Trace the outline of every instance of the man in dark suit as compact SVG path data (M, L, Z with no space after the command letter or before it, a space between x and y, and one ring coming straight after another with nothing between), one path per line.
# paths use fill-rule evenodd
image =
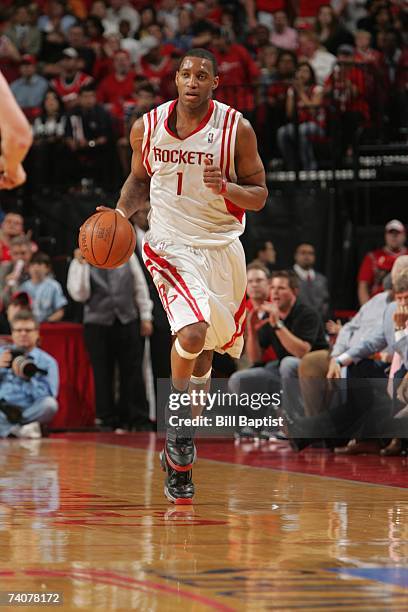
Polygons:
M293 267L295 272L299 279L299 298L302 302L320 312L324 320L327 320L329 312L329 295L327 278L313 268L316 259L314 246L308 243L302 243L297 248L294 255L295 263Z

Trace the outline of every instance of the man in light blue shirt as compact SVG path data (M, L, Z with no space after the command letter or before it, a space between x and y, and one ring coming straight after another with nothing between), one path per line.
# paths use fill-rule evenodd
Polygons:
M32 302L32 309L36 319L40 322L55 322L61 320L64 315L64 308L67 303L67 300L62 290L60 283L49 276L51 268L51 262L49 256L44 253L38 252L33 255L29 265L29 271L30 279L26 281L19 286L19 291L27 292L31 298Z
M10 87L20 107L26 111L41 107L46 93L49 88L49 84L47 80L36 73L36 58L31 55L23 55L20 66L21 77L12 83Z
M21 311L15 315L11 323L13 344L0 347L0 438L9 436L37 438L41 437L40 423L47 423L51 421L58 409L57 398L59 383L59 372L56 360L48 354L37 347L39 335L38 324L31 312L27 311ZM15 350L24 355L15 357Z

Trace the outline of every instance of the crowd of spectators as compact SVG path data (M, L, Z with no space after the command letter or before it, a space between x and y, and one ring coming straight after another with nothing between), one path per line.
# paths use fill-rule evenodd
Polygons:
M401 128L408 127L406 95L408 80L408 14L403 3L385 0L314 2L283 0L227 0L196 1L166 0L152 4L139 0L23 0L17 3L4 2L0 22L0 68L10 83L16 98L34 127L35 145L26 163L34 187L49 189L53 182L71 186L85 175L104 187L115 178L119 183L129 168L128 132L134 119L153 106L176 96L174 77L181 55L191 47L207 47L214 53L219 64L220 84L216 98L241 110L255 125L264 162L269 162L272 157L282 158L286 169L301 168L314 171L331 142L336 141L337 162L351 154L356 138L365 133L397 138L402 137Z

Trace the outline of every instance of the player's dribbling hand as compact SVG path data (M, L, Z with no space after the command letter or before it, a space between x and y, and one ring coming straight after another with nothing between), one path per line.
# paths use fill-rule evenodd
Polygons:
M225 185L225 180L222 174L220 167L212 164L209 160L205 158L204 161L203 181L205 186L209 189L215 194L220 194L222 190Z
M0 155L0 189L5 189L9 190L14 189L23 184L26 180L26 174L21 164L20 163L14 171L7 167L4 157Z

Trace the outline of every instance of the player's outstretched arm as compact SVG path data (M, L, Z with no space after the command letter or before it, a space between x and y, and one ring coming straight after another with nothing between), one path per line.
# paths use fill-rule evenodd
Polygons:
M121 194L116 206L116 209L121 211L127 218L131 217L142 205L148 199L150 184L150 178L142 162L142 145L144 133L144 127L143 118L140 118L133 124L130 136L130 143L132 147L132 154L131 171L121 190Z
M268 193L265 180L265 171L257 149L257 142L253 128L247 120L241 118L238 125L235 149L235 166L237 177L237 183L227 182L219 167L206 162L203 175L204 184L215 193L224 195L237 206L245 210L259 211L264 207Z
M32 133L31 128L25 116L16 101L11 91L5 78L0 71L0 124L1 144L0 167L0 189L12 189L24 183L26 176L21 164L29 149L32 143Z

